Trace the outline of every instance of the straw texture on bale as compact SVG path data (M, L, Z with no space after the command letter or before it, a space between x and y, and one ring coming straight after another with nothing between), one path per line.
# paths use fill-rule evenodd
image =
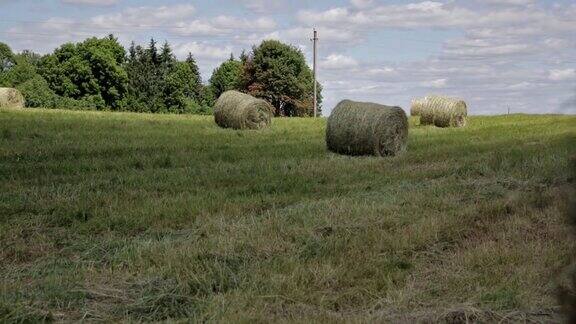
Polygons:
M272 120L274 108L268 102L237 91L226 91L220 96L215 105L214 112L215 121L220 127L238 129L259 129L268 127Z
M426 98L414 100L420 103L419 111L420 117L420 125L434 125L438 127L462 127L466 126L467 120L467 104L461 99L442 96L427 96Z
M327 146L330 151L341 154L355 155L395 156L406 149L408 134L408 121L405 112L399 107L393 107L372 103L367 103L344 100L337 105L328 119L326 135Z
M0 88L0 108L24 108L25 100L22 94L17 89L11 88Z
M420 99L416 99L412 100L410 114L412 116L420 116L421 114L422 108L424 107L426 100L426 98L422 98Z

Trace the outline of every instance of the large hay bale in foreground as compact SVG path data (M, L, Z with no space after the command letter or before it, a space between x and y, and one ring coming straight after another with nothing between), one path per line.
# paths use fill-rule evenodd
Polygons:
M328 119L326 139L328 149L336 153L351 155L362 155L393 156L405 150L408 136L408 121L405 112L399 107L393 107L370 103L356 102L348 100L344 100L337 105Z
M22 94L17 89L11 88L0 88L0 108L24 108L25 104L25 100Z
M238 129L261 129L270 125L273 115L274 109L268 102L237 91L226 91L220 96L215 105L214 111L215 121L220 127Z
M437 96L428 96L422 99L417 99L421 106L419 107L420 121L420 125L434 125L438 127L462 127L466 125L467 119L467 104L461 99L443 96Z

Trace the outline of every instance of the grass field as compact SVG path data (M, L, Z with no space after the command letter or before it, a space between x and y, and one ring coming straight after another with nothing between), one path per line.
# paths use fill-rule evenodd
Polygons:
M571 167L576 153L576 116L521 116L473 117L465 129L443 129L411 125L408 152L396 158L348 157L327 153L324 141L325 119L276 119L269 130L244 132L219 129L210 117L32 110L0 112L0 322L51 320L157 321L166 320L326 321L331 320L358 321L455 321L467 319L559 320L555 296L556 276L574 254L576 244L565 221L564 206L575 178Z

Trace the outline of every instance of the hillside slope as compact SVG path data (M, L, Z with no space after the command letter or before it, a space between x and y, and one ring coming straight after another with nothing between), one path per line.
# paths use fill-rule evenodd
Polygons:
M457 129L411 126L408 153L396 158L348 157L327 153L324 142L325 119L275 119L270 130L244 132L219 129L209 117L31 110L15 111L0 110L0 299L0 321L37 320L155 320L172 319L223 320L239 318L257 320L418 320L512 319L558 320L554 277L567 264L576 246L562 212L574 177L569 160L576 152L576 116L520 116L472 117L468 128Z

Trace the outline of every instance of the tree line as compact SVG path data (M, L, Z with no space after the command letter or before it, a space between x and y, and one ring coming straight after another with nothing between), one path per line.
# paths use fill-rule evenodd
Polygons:
M125 111L157 113L177 113L210 114L216 99L226 90L238 90L269 101L275 107L277 116L311 116L313 112L313 76L302 52L295 47L275 40L267 40L256 46L249 53L243 52L237 60L233 55L213 71L211 78L204 83L201 78L196 60L190 52L184 61L177 59L168 41L160 46L154 39L144 46L132 43L127 51L112 34L103 38L90 38L78 43L67 43L55 49L53 53L42 55L26 50L15 54L7 44L0 43L0 87L12 87L22 91L28 107ZM322 99L320 84L317 91L320 104Z

